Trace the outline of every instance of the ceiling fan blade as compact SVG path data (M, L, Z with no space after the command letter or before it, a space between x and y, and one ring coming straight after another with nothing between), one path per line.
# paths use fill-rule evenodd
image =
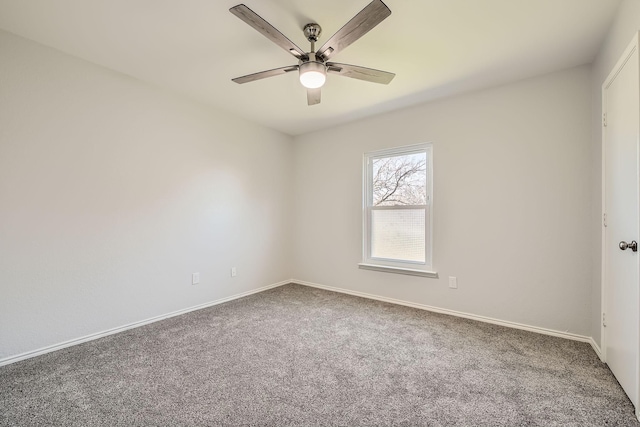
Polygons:
M320 87L315 89L307 89L307 98L308 104L309 106L319 104L321 101L321 91Z
M289 72L298 70L298 65L293 65L265 71L260 72L244 76L238 77L231 80L237 83L241 84L250 82L282 74L285 74Z
M236 16L255 29L270 40L290 53L298 59L306 57L306 53L274 27L261 17L254 12L244 4L240 4L229 9L231 13Z
M334 74L381 84L389 84L396 74L389 72L346 64L326 62L328 73Z
M317 55L326 60L351 44L361 37L389 16L391 13L390 9L380 0L374 0L362 10L337 32L317 51Z

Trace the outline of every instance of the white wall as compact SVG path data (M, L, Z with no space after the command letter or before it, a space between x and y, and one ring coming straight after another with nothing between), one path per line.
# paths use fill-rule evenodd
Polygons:
M594 246L592 254L594 270L592 285L592 309L591 318L593 339L600 345L601 339L600 319L601 315L601 245L600 247L602 205L601 200L601 170L602 137L601 128L602 106L602 84L634 36L640 29L640 0L624 0L620 6L616 17L596 59L592 65L592 138L592 150L594 154L592 168L592 196L594 201L592 216L592 233L598 244Z
M566 332L589 336L591 305L591 199L591 128L590 69L584 66L512 84L393 112L347 125L295 138L295 184L294 277L300 280ZM362 157L365 151L432 141L434 157L434 266L441 278L431 279L357 269L361 257ZM447 286L448 276L457 276L459 289L450 291Z
M275 283L291 277L289 235L291 191L292 138L175 96L121 74L99 67L5 32L0 32L0 359ZM191 286L191 272L201 273L201 284ZM237 266L238 277L230 278L230 266Z

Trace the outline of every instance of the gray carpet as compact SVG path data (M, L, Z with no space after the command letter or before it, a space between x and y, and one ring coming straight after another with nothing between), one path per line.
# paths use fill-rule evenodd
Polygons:
M590 345L296 285L289 285L0 368L0 426L126 426L267 425L406 426L638 426L631 404L609 370L598 360Z

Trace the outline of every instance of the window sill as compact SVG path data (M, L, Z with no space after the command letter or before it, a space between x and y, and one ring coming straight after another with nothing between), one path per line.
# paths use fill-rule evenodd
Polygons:
M425 277L434 278L438 278L438 273L433 271L420 270L400 267L393 267L373 264L359 263L358 266L361 270L362 269L385 272L392 273L409 275Z

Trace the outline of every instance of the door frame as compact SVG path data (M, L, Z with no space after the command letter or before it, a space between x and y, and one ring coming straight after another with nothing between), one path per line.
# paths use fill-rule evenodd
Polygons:
M600 319L601 335L601 341L600 356L602 362L606 363L607 359L607 339L605 323L607 286L606 275L607 270L606 255L606 216L606 138L605 131L606 109L607 102L606 95L606 91L623 67L631 58L634 53L639 52L636 58L639 62L639 70L640 68L640 31L634 35L632 40L602 85L602 116L601 120L602 140L602 193L601 232L601 315ZM636 159L636 167L639 172L638 181L638 199L640 202L640 125L636 132L636 148L638 155ZM636 360L636 382L637 394L640 400L640 348ZM634 404L636 417L640 420L640 406L639 402L631 402ZM640 331L640 315L639 320L638 331ZM640 298L637 305L640 307ZM637 121L640 124L640 116ZM637 95L640 100L640 94Z

